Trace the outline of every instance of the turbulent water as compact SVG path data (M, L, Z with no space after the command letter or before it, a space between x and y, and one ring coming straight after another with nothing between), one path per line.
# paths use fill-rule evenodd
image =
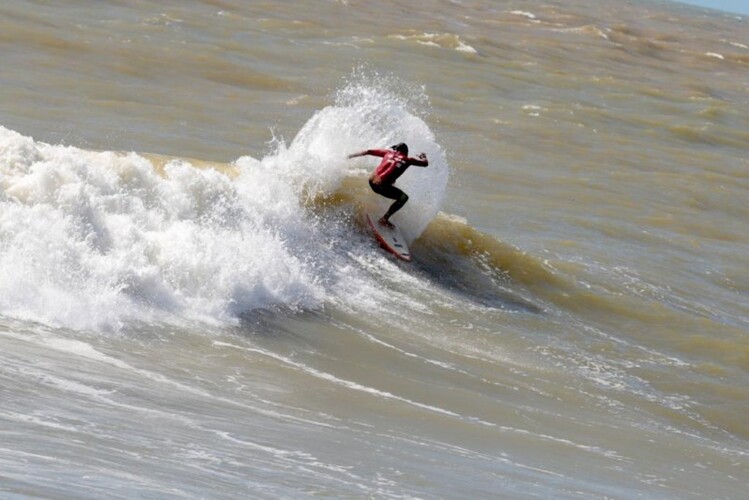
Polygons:
M633 498L745 498L749 475L749 35L746 18L664 2L599 0L378 2L100 1L37 2L8 0L0 9L0 496L72 498L264 498L312 496L398 498ZM376 245L362 214L388 206L366 186L375 158L346 159L348 153L403 141L430 158L429 168L411 168L398 182L411 199L395 219L411 243L413 263L399 262Z

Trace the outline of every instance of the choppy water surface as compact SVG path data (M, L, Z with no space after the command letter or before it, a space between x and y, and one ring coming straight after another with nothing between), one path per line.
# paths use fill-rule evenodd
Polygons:
M11 497L446 497L743 497L749 477L749 236L749 79L749 33L745 18L661 2L358 2L204 2L3 2L0 14L0 492ZM375 245L361 217L365 210L386 207L365 186L374 158L345 159L350 152L402 141L431 158L428 169L411 169L398 182L412 199L396 219L412 242L413 264L396 262Z

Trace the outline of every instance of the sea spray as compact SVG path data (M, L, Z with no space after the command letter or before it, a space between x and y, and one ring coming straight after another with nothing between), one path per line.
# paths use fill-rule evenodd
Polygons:
M300 130L288 147L282 140L274 153L263 159L262 163L286 175L297 184L303 184L311 195L334 193L347 176L364 173L373 169L378 160L374 158L346 160L347 154L369 148L386 148L397 142L407 142L412 156L425 151L431 164L425 169L413 167L397 181L398 186L409 194L410 202L394 219L403 229L409 240L413 241L421 234L440 209L447 186L449 170L445 154L428 125L419 115L424 114L428 108L428 99L423 88L410 85L397 78L358 68L341 88L334 93L334 104L315 113ZM371 199L375 200L384 212L390 201L372 195ZM236 162L240 166L246 166L248 160L244 157Z
M288 247L289 233L307 231L297 199L279 180L267 175L263 180L257 171L244 172L238 183L216 170L200 170L181 160L167 164L161 177L150 162L137 154L94 153L74 148L41 144L3 128L0 132L0 163L3 191L0 224L0 306L4 314L74 328L117 329L125 322L136 320L172 321L181 318L218 322L232 321L243 311L280 304L290 308L316 306L324 296L298 248Z
M343 218L310 211L305 197L334 194L348 177L366 185L365 174L377 163L347 160L346 154L368 147L383 147L400 140L410 143L414 152L425 151L431 159L428 169L411 169L398 183L412 198L397 220L414 240L437 213L447 184L447 163L426 122L409 112L409 99L375 80L368 83L360 79L349 83L336 96L334 104L315 113L287 147L281 140L275 151L260 160L249 157L238 158L233 169L198 168L186 158L156 162L136 153L93 152L66 146L45 144L0 127L0 236L0 309L4 315L79 329L117 329L134 321L198 321L210 323L234 322L255 309L280 307L293 310L315 309L328 301L344 303L378 288L371 275L352 267L351 258L379 251L372 240L363 238L352 217ZM385 207L388 200L380 200L365 188L361 193ZM338 209L354 213L355 207L349 204Z

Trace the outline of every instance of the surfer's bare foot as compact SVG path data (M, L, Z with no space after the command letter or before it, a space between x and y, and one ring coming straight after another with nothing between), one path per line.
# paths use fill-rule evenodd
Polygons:
M393 224L389 222L390 221L384 218L386 217L382 217L378 222L379 222L379 224L391 229L395 227L394 226Z

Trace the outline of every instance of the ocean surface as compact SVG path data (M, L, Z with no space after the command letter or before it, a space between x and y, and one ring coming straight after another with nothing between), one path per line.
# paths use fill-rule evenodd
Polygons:
M749 18L667 2L642 0L406 1L72 0L61 2L4 0L0 13L0 498L746 498L749 474ZM348 153L402 142L430 157L429 168L411 168L397 183L411 198L395 219L411 243L413 263L399 262L377 246L363 219L366 212L387 207L366 185L377 158L346 159Z

